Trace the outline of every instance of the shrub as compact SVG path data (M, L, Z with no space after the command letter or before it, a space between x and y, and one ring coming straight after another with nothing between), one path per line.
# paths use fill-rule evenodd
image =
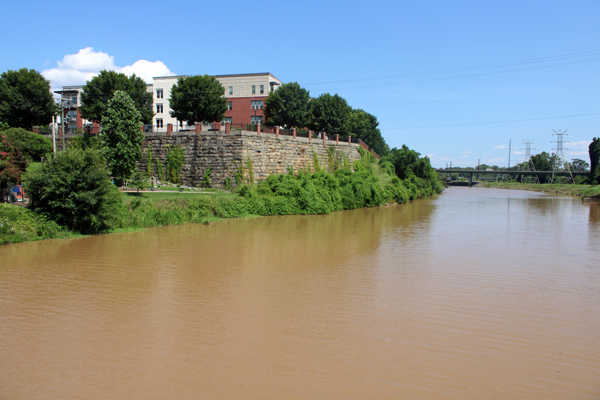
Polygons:
M85 150L73 149L58 154L51 158L38 170L27 176L29 180L26 188L29 192L33 209L62 225L83 233L94 233L109 227L111 221L122 204L121 198L115 186L111 184L108 172L98 152L93 150Z
M6 141L23 154L25 158L35 161L40 161L42 157L49 153L52 153L53 149L51 140L33 132L28 131L22 128L12 128L1 132L5 135Z

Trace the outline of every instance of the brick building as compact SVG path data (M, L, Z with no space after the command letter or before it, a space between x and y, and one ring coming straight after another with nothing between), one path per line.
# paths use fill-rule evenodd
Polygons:
M228 108L223 123L229 122L235 127L240 127L251 124L261 124L264 120L264 100L270 93L278 88L283 83L270 73L252 73L248 74L215 75L225 89L223 95L228 98ZM193 129L183 121L179 121L170 115L169 99L172 87L181 76L167 76L165 77L153 77L153 84L148 84L147 90L153 94L153 110L154 114L152 126L145 127L147 131L166 132L167 124L172 124L174 131L182 129ZM77 128L83 128L90 127L93 133L98 131L98 125L81 118L79 111L81 104L80 95L84 85L64 86L62 90L56 91L63 99L69 130ZM213 128L213 124L205 124L201 129L206 130Z

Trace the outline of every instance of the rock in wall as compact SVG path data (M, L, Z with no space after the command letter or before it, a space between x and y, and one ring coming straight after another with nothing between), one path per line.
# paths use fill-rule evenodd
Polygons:
M227 135L222 132L203 132L199 136L190 132L173 134L169 136L162 134L147 134L143 146L143 156L139 166L142 171L146 171L147 150L151 148L153 160L153 173L157 177L156 160L160 160L166 170L166 155L168 146L182 146L185 156L181 172L182 185L199 187L205 171L210 166L212 187L225 187L225 179L230 178L233 186L235 186L234 174L240 166L246 167L248 158L252 161L252 166L255 182L266 179L269 175L287 173L290 166L296 172L310 167L314 171L315 153L322 168L326 167L328 158L328 148L333 148L333 156L341 159L345 156L350 165L360 158L357 144L339 143L328 139L324 144L322 139L293 138L289 136L282 135L278 138L273 134L262 133L259 137L256 132L239 131Z

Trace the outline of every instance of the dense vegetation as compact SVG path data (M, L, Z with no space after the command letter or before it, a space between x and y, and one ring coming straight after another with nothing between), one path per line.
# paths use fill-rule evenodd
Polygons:
M49 219L48 217L25 208L6 204L0 204L0 245L10 243L14 243L53 238L63 238L76 237L77 234Z
M378 206L391 203L401 203L442 192L443 188L426 158L417 158L417 164L426 171L407 173L407 179L396 177L394 163L385 160L380 162L371 154L361 150L362 158L351 166L343 156L332 151L325 160L319 160L315 154L313 166L304 170L281 175L274 175L259 183L253 184L242 176L240 188L231 197L197 196L190 198L171 198L154 199L145 195L132 195L129 201L123 202L116 189L109 181L108 174L97 151L72 149L58 155L30 174L28 187L32 200L33 214L28 210L21 211L28 218L40 218L39 237L47 237L49 232L54 232L59 237L67 232L93 233L163 225L207 222L218 219L259 215L321 214L334 211ZM26 240L33 236L14 236L14 230L3 232L2 243ZM4 211L0 209L0 217L12 222L13 216L4 215ZM56 222L55 230L44 228L51 220ZM251 171L251 161L247 165ZM405 152L412 151L404 147Z
M41 158L53 151L52 142L51 140L40 135L22 128L10 128L1 132L5 137L7 142L22 153L25 158L29 161L40 161Z
M280 126L286 129L295 128L308 128L316 131L343 136L350 136L361 139L373 150L381 156L387 155L389 148L381 134L377 118L361 109L353 109L344 98L336 94L324 93L317 97L311 99L308 91L300 86L297 82L284 84L277 90L271 92L265 101L265 124L269 126Z

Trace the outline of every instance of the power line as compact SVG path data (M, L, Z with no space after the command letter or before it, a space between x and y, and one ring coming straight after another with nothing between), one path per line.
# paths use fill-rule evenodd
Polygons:
M468 77L483 76L505 73L515 72L538 69L574 64L593 61L600 60L600 58L595 58L586 60L576 61L565 63L534 67L516 69L483 73L448 77L444 77L428 79L388 83L374 85L370 85L350 87L339 88L333 89L326 89L329 91L335 91L353 89L367 88L376 87L398 85L410 83L416 83L446 80L464 78ZM316 92L324 92L327 90L323 89Z
M484 122L468 123L454 124L442 125L422 126L412 127L390 128L379 128L383 131L388 130L399 130L418 129L435 128L446 127L469 126L477 125L494 124L502 123L521 122L543 120L556 119L565 118L582 117L587 116L600 115L600 112L594 113L571 115L563 116L545 117L539 118L521 119L515 120L493 121Z
M561 60L566 59L581 57L595 56L600 54L600 50L591 50L589 51L571 53L559 55L514 61L497 63L466 67L459 67L455 68L429 71L400 74L377 77L361 78L345 80L312 83L304 84L304 86L352 82L363 81L387 79L392 79L406 77L420 76L438 74L467 71L472 70L487 69L504 67Z

